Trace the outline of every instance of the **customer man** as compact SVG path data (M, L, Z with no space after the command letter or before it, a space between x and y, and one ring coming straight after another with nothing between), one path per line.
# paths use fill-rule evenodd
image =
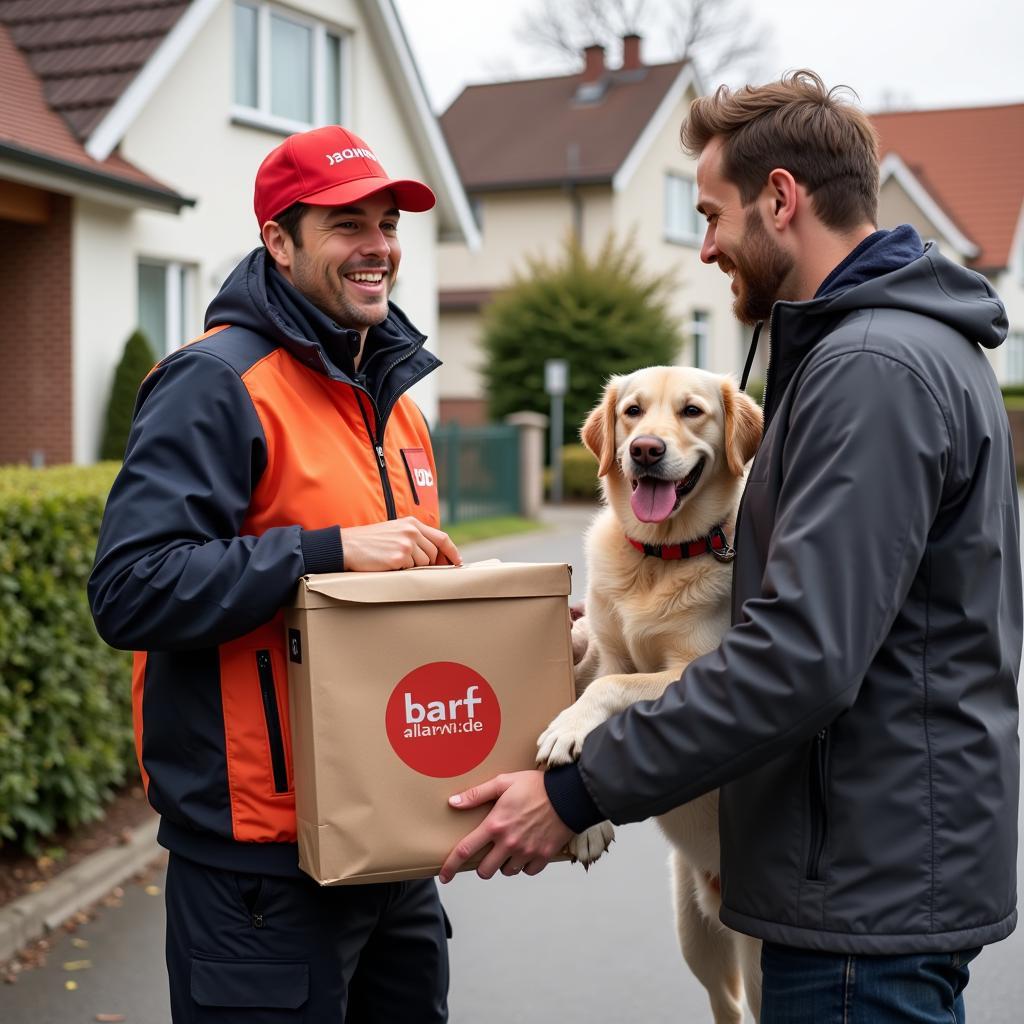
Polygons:
M708 220L701 256L731 276L737 316L747 323L769 319L771 352L765 400L766 430L750 474L736 529L733 624L718 650L691 663L660 700L636 705L591 732L578 762L550 772L505 775L453 799L462 808L499 798L489 817L454 850L441 875L447 881L463 859L492 842L478 873L536 873L570 836L600 821L639 821L721 786L722 922L765 941L762 1023L813 1024L962 1021L967 964L981 946L1006 937L1016 925L1015 860L1019 765L1016 686L1023 629L1015 468L1000 393L983 349L1002 343L1008 321L985 279L923 246L911 227L876 231L877 144L867 117L826 90L816 74L799 71L765 87L720 91L695 102L681 134L697 162L698 209Z
M263 243L232 272L207 312L207 334L163 360L142 385L124 463L107 503L89 593L97 628L108 644L137 650L133 687L138 756L150 801L161 816L160 842L171 851L167 879L167 955L173 1020L249 1020L254 1009L302 1012L303 1020L348 1022L445 1021L448 975L445 920L433 880L323 889L298 870L284 631L280 611L305 573L392 569L459 562L458 550L438 527L438 503L428 427L405 391L439 364L407 317L387 300L400 264L399 211L428 211L435 202L431 190L417 181L389 179L366 143L341 127L326 127L291 137L266 157L255 179L255 209Z

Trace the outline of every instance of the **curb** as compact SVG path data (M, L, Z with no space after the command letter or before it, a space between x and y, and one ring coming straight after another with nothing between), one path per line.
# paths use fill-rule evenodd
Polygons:
M131 838L126 844L101 850L92 854L46 883L44 888L21 897L0 910L0 963L9 960L23 947L60 927L71 916L100 899L127 878L143 869L162 853L156 841L159 818L132 830Z

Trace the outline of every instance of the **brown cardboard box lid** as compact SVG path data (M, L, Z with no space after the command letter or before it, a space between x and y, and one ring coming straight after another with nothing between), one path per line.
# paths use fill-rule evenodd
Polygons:
M296 607L306 609L331 607L341 603L374 604L404 602L548 596L568 596L571 584L571 568L563 563L514 563L492 560L456 566L429 566L395 572L334 573L302 577L295 602Z

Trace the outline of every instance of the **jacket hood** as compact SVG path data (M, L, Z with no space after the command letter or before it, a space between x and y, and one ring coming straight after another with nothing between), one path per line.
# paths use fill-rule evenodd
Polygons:
M205 326L207 330L220 325L229 325L248 329L282 345L300 362L332 378L351 381L352 372L339 355L359 350L359 334L354 330L337 325L285 282L284 277L273 283L268 278L274 272L263 247L258 247L242 260L228 277L207 310ZM388 318L368 331L367 341L374 349L415 352L421 348L426 339L395 304L389 303ZM279 293L282 287L292 292L292 309L275 297L275 286ZM432 369L441 362L424 350L420 355L429 356Z
M1000 346L1007 336L1008 320L1002 303L985 277L948 259L929 242L921 256L896 269L838 292L827 294L808 303L780 304L796 307L809 314L833 316L864 308L893 308L918 313L947 324L966 338L986 348L993 349Z

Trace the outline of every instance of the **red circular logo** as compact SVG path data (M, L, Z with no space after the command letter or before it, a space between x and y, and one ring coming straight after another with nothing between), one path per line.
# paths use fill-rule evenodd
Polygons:
M435 662L418 667L404 677L395 688L388 702L385 719L388 738L394 750L404 763L419 773L437 778L448 778L464 774L480 764L492 750L500 732L501 716L499 702L492 688L480 674L462 664L451 662Z

